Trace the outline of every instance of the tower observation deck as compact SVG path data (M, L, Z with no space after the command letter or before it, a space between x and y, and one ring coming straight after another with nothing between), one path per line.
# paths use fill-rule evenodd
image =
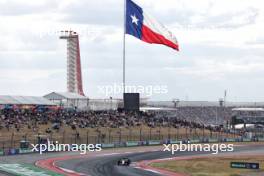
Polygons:
M64 39L67 40L67 91L71 93L76 93L82 95L84 95L82 81L81 61L80 55L79 36L76 32L72 31L61 31L61 34L60 39Z

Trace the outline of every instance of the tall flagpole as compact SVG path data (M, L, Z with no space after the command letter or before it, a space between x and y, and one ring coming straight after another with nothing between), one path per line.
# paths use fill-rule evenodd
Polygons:
M123 93L126 93L126 1L128 0L124 0L124 26L123 41Z

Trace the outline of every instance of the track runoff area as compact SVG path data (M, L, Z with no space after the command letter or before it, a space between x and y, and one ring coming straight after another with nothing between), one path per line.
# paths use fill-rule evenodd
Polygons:
M68 152L38 153L23 155L5 156L1 157L0 164L1 175L8 175L27 176L35 175L58 176L62 175L75 176L83 175L92 176L151 176L166 175L170 176L205 175L218 175L222 176L237 175L255 175L260 176L264 175L263 161L264 159L264 142L257 143L234 143L225 144L227 146L226 150L232 145L233 151L222 151L224 144L203 144L202 146L203 150L192 151L187 149L180 151L176 151L168 150L168 146L172 149L172 145L164 145L139 147L103 149L100 151L88 152L85 154L80 154L80 152ZM124 158L131 160L130 166L124 165L118 165L118 161ZM213 148L219 146L219 151L216 153ZM251 166L248 164L258 164L259 167Z

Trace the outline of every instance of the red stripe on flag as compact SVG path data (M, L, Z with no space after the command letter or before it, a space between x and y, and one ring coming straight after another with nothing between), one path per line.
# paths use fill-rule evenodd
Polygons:
M170 47L178 51L179 51L179 47L178 44L176 44L167 39L163 36L153 31L148 27L144 25L142 27L142 36L141 40L145 41L145 42L153 44L153 43L156 44L162 44Z

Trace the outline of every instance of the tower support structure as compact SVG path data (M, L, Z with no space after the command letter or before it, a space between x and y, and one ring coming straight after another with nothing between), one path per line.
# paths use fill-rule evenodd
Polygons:
M62 35L61 34L60 39L68 40L67 41L67 91L71 93L76 93L84 96L82 80L81 60L80 53L79 36L76 32L72 31L61 31Z

